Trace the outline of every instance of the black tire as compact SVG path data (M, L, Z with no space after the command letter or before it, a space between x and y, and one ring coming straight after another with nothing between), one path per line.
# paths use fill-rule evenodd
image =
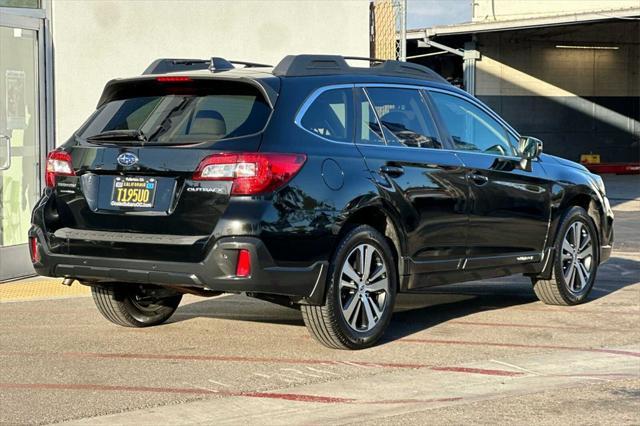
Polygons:
M599 262L599 243L597 231L594 222L584 209L576 206L567 211L560 225L554 241L554 255L551 279L534 279L533 288L538 299L546 304L568 306L583 303L587 298L594 284ZM571 268L576 260L575 256L569 260L563 260L563 245L570 229L575 224L580 224L590 237L592 246L592 257L590 261L590 272L585 284L577 290L565 277L567 265ZM581 277L575 277L577 281Z
M169 295L161 298L154 298L150 296L150 292L163 289L153 286L141 286L130 284L118 284L111 286L92 286L92 297L100 313L108 320L117 325L128 327L147 327L161 324L171 317L177 308L182 298L182 294ZM138 300L141 295L147 296L145 301Z
M311 335L322 344L330 348L341 349L362 349L372 346L381 338L387 327L392 316L397 287L397 273L392 252L384 236L370 226L360 225L348 232L340 242L329 267L327 292L324 305L300 305L305 324ZM376 278L376 282L361 282L349 282L358 289L341 288L339 284L346 262L354 256L361 256L365 253L371 253L376 262L374 269L384 267L386 272ZM353 325L349 324L343 313L343 305L346 301L350 307L353 303L361 305L350 311L354 313L351 321ZM387 290L373 290L373 286L380 285L386 278ZM375 271L371 275L372 261L366 276L376 275ZM370 325L367 318L373 318L371 329L364 329ZM361 255L355 253L360 247L365 247ZM380 312L379 316L375 310L373 303ZM363 330L355 329L362 325Z

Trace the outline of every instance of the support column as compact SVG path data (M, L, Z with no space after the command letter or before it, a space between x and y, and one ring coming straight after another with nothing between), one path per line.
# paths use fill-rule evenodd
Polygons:
M448 52L456 55L462 57L463 61L463 74L465 91L475 96L475 81L476 74L475 70L476 60L481 58L480 52L476 50L476 41L466 42L464 45L464 50L450 47L426 38L423 40L418 41L418 47L433 47L439 49L443 52ZM442 53L440 52L426 54L413 56L412 58L427 56Z
M476 43L473 41L464 43L463 66L463 74L465 90L472 95L475 95L476 91L476 60L480 58L480 52L476 50Z
M407 35L406 31L407 25L407 0L402 0L398 3L400 18L400 43L399 60L406 62L407 40Z

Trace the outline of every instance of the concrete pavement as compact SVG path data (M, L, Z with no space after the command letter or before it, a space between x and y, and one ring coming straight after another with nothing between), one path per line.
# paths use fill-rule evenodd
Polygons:
M207 299L187 296L171 321L163 326L145 329L126 329L110 324L99 315L85 289L42 284L42 294L35 294L33 282L0 285L0 384L0 424L42 424L68 421L77 424L291 424L308 423L397 424L434 423L639 424L640 413L640 210L616 211L616 246L612 259L601 267L590 302L571 308L546 306L536 300L527 279L515 277L436 288L426 295L400 297L397 310L383 343L371 349L354 352L329 350L310 338L297 311L236 295Z
M422 368L392 371L371 376L342 381L339 386L332 382L299 386L291 391L281 391L260 395L230 395L177 407L169 406L82 420L68 423L74 425L100 425L181 424L196 425L245 423L278 425L295 424L348 424L354 422L369 422L389 417L404 416L410 419L412 414L442 408L537 393L548 390L627 379L638 379L638 361L640 344L615 350L605 349L597 351L555 352L532 356L504 354L498 358L464 364L455 368ZM612 356L617 357L612 368Z

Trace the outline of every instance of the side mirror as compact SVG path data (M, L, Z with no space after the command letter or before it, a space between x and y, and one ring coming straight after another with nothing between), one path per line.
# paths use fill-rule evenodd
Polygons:
M538 158L542 152L543 148L543 144L542 141L536 138L525 136L521 136L519 142L519 152L523 160L530 160Z

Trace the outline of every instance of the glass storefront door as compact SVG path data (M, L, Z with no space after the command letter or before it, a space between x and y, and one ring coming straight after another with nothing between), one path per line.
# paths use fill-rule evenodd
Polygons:
M31 210L38 199L41 188L41 143L42 131L41 124L42 98L40 94L41 87L40 46L38 22L30 28L26 25L12 25L10 18L4 17L0 20L0 281L35 274L30 262L27 244L27 232L30 225Z

